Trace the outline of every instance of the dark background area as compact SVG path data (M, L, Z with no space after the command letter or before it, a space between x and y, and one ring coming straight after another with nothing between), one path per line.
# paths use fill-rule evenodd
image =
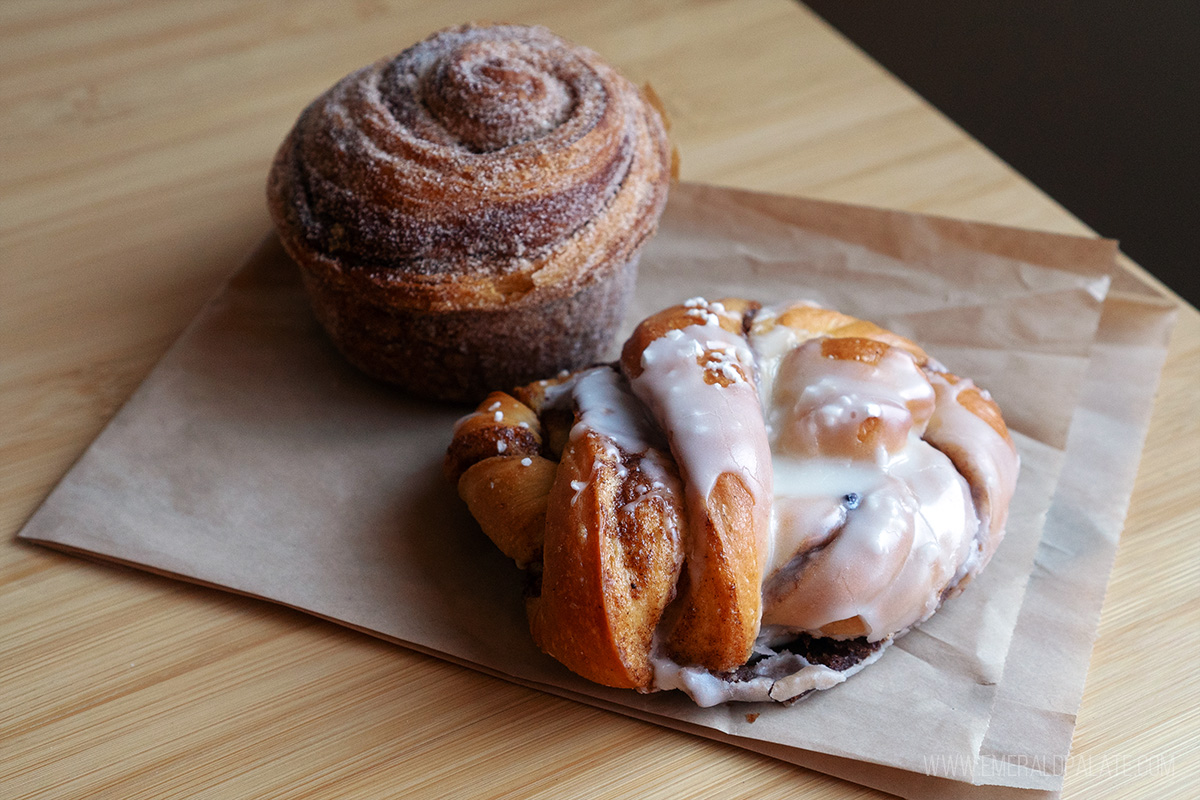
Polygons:
M1102 236L1119 239L1123 251L1194 305L1200 305L1200 78L1200 3L1171 0L1156 3L1054 0L977 3L949 0L808 0L807 5L963 128Z

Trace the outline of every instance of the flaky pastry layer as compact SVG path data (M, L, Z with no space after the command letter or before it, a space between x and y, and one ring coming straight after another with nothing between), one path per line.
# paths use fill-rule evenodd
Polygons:
M268 182L268 202L285 249L299 265L317 317L346 356L365 371L428 396L477 401L487 386L507 386L594 360L608 346L632 287L639 249L654 231L666 199L672 159L662 117L646 96L591 51L565 41L543 28L514 25L468 25L441 31L399 54L349 74L306 108L279 149Z

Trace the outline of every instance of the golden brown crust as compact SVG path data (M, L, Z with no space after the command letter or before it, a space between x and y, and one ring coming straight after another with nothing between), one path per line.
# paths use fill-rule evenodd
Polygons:
M632 286L638 250L654 230L665 201L671 157L661 118L636 89L589 50L568 44L544 29L520 26L465 26L440 32L391 59L380 61L346 77L304 111L276 156L268 185L269 204L285 248L301 267L316 315L348 358L365 371L425 395L476 400L483 386L511 386L563 368L577 368L598 358L611 339ZM439 369L454 374L453 380L431 380Z
M493 392L470 414L459 420L443 463L443 471L447 479L458 487L458 492L483 530L499 549L523 567L541 561L546 512L546 499L554 478L557 464L541 457L543 434L540 420L535 412L505 392ZM505 491L494 490L498 483Z
M649 345L672 330L681 330L703 322L692 308L685 304L669 307L646 318L638 325L623 346L620 361L622 370L633 380L642 374L643 368L641 360L642 354ZM737 298L726 298L711 305L722 307L725 313L717 314L718 325L725 331L740 336L744 334L744 319L759 307L758 303ZM702 365L704 361L698 358L698 363ZM717 380L715 375L712 380Z
M443 462L443 471L449 481L456 484L467 469L484 459L501 454L520 457L539 454L542 443L542 427L537 414L526 405L504 392L493 392L484 399L475 411L459 420L455 427L453 438Z
M769 498L751 489L740 474L730 471L716 475L708 495L689 502L686 580L681 583L679 597L666 623L666 642L671 655L681 663L699 665L717 672L736 668L748 660L759 628L762 608L761 585L769 516L767 508ZM637 327L623 348L621 362L623 371L632 382L644 375L643 355L648 347L673 331L682 331L697 325L709 329L712 323L739 340L744 339L748 317L760 306L756 303L734 297L710 303L691 302L666 309L646 319ZM737 357L715 359L711 343L703 343L709 336L699 337L695 363L704 387L731 399L737 395L724 391L734 384L752 388L755 379L753 366ZM740 405L734 405L744 419L733 423L762 418L757 391L742 392ZM660 418L685 481L696 481L686 457L678 451L676 433L667 420ZM761 438L765 450L765 429Z
M718 672L734 669L747 661L758 633L762 607L761 590L763 556L758 547L756 527L764 515L755 506L755 498L737 475L725 473L718 478L707 504L708 514L699 527L691 520L689 532L693 539L699 535L703 540L690 543L689 558L703 558L703 570L688 571L689 580L681 587L677 615L668 622L668 646L671 653L681 664L697 664Z
M783 325L805 333L806 338L825 337L830 340L855 339L872 341L903 349L912 355L920 366L928 362L928 356L920 346L908 339L885 329L873 323L859 319L837 311L805 303L795 303L764 320L756 318L752 325L754 334L760 335L768 328L775 325ZM832 348L845 347L871 347L863 344L849 346L831 341L828 346ZM847 349L844 357L853 357L852 349ZM863 357L868 350L862 350Z
M997 466L1004 463L999 457L985 458L978 453L979 435L970 443L943 429L940 418L959 408L980 421L998 437L991 445L997 450L1008 450L1015 458L1016 448L998 405L988 394L969 381L947 371L927 365L925 369L940 397L938 410L926 435L927 441L946 455L968 483L985 534L982 544L980 564L985 566L1003 538L1010 503L1015 489L1016 474L1007 475L997 472ZM968 576L952 593L960 592L972 576Z
M985 395L976 387L972 385L956 393L955 400L966 409L989 425L996 433L1011 445L1013 440L1005 423L1000 409L993 399ZM958 376L946 371L935 371L952 386L956 386L963 380Z
M679 530L682 513L677 501L664 494L650 495L635 504L640 488L649 485L650 478L615 452L596 434L590 431L574 439L564 452L556 480L549 495L541 592L527 603L532 634L539 647L579 674L598 683L619 688L648 688L653 676L650 660L653 633L674 591L683 556Z
M624 688L647 688L652 677L650 658L653 633L674 592L682 560L682 502L665 485L678 482L672 466L660 451L627 452L613 439L580 423L579 403L563 401L572 398L573 387L551 379L515 390L521 401L501 391L488 396L475 411L458 422L443 467L482 528L499 549L523 567L535 567L542 581L526 606L536 644L571 669L597 683ZM566 423L557 419L564 410L570 418Z
M542 560L548 496L557 471L557 463L535 455L522 458L493 456L473 464L462 475L457 484L459 494L482 529L503 553L524 568ZM504 491L496 491L497 484L504 486Z

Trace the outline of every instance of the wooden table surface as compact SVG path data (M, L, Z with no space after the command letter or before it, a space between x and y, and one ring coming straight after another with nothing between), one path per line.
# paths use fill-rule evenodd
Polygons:
M801 7L785 0L581 3L551 0L418 2L130 2L12 2L0 4L0 525L0 796L51 798L505 796L838 798L878 796L875 792L749 753L544 695L387 644L286 609L121 568L88 562L14 541L15 533L205 301L269 230L262 188L271 154L305 103L347 72L447 25L474 19L539 22L602 53L637 81L650 80L666 102L687 179L1083 234L1086 228ZM1198 796L1200 586L1200 429L1200 313L1182 307L1091 664L1066 784L1066 797Z

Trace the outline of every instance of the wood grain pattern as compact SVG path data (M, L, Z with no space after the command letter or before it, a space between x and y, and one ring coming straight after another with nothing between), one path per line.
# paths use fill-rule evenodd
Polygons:
M602 53L637 81L651 80L672 117L687 179L1077 233L1085 227L800 7L784 0L579 4L556 0L416 2L11 2L0 5L0 258L0 672L0 796L33 798L501 796L840 798L881 796L872 791L741 751L525 690L277 607L16 543L12 536L204 302L269 229L262 187L271 155L303 105L344 73L449 24L475 18L539 22ZM1182 308L1093 659L1065 791L1067 797L1200 796L1200 675L1193 664L1200 651L1200 501L1193 476L1200 474L1200 313Z

